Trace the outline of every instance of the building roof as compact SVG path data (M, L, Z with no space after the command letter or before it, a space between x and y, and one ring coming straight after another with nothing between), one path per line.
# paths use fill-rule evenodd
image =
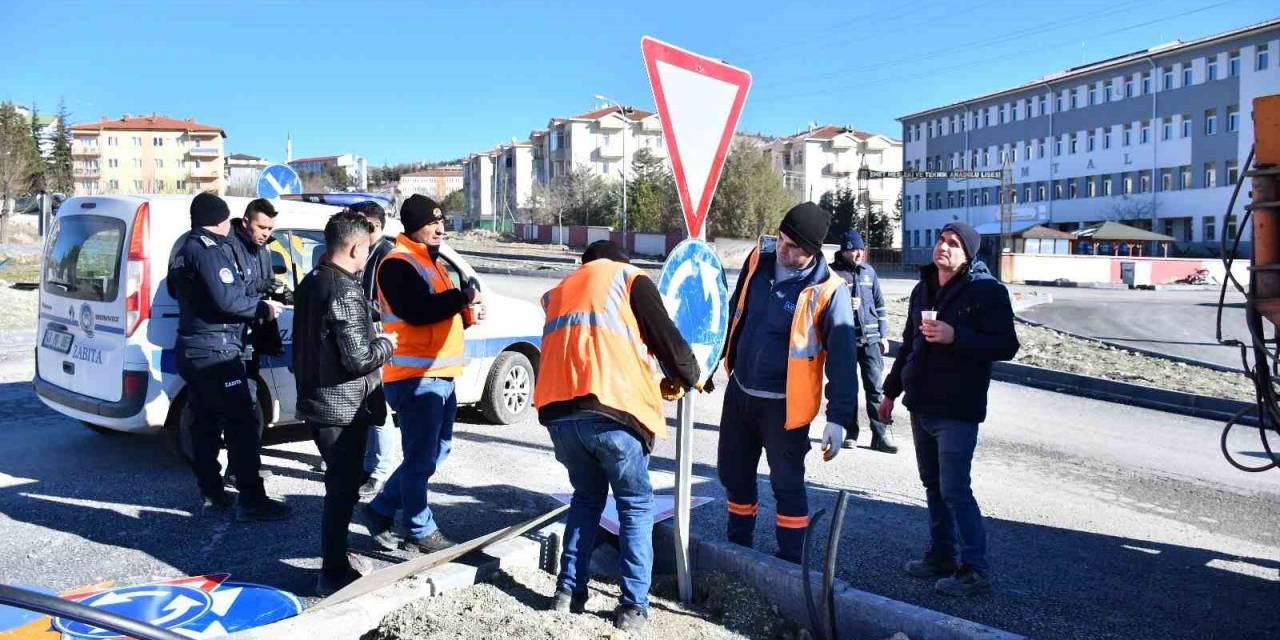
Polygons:
M420 171L402 174L402 178L405 177L461 177L463 172L461 167L438 167Z
M257 161L262 161L265 159L247 154L238 153L227 156L227 159L232 160Z
M847 133L860 142L865 141L878 136L895 143L895 139L882 135L862 131L847 126L825 125L804 130L792 135L779 138L783 142L793 142L803 140L830 140Z
M979 235L985 236L992 235L1000 235L1002 232L1002 226L1000 221L978 224L975 229ZM1010 224L1009 234L1018 234L1031 228L1037 225L1037 221L1033 220L1012 220Z
M225 131L218 127L197 123L190 119L180 120L153 113L149 116L131 116L127 114L118 119L108 120L105 116L98 122L83 123L74 125L69 128L73 132L80 132L118 130L184 131L189 132L215 132L226 138Z
M1099 241L1123 241L1144 242L1148 241L1167 242L1175 241L1174 237L1153 232L1112 221L1108 221L1097 226L1075 232L1077 238L1087 238Z
M288 164L302 163L321 162L332 161L336 160L341 156L333 155L328 156L320 156L300 158L289 161Z
M577 119L596 120L618 112L622 109L616 106L611 106L575 116L571 119ZM653 113L635 109L631 109L621 115L626 118L632 121L639 121L654 115Z
M1037 225L1027 229L1021 233L1023 238L1036 239L1067 239L1065 240L1075 239L1075 235L1069 232L1054 229L1041 225Z
M986 100L1021 91L1034 86L1057 82L1094 73L1103 70L1122 66L1151 57L1177 53L1217 43L1221 41L1280 25L1280 17L1238 29L1224 32L1188 42L1176 41L1159 45L1146 49L1101 60L1045 75L1039 79L1013 87L895 118L900 122Z

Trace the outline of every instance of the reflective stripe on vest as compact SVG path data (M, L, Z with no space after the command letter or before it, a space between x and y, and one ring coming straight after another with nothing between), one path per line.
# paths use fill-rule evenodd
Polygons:
M383 380L389 382L424 377L456 377L462 374L466 362L462 315L457 313L447 319L427 325L411 325L396 315L379 287L378 294L381 321L385 332L398 334L399 342L391 359L383 368ZM435 293L456 288L443 267L437 260L432 260L425 247L402 236L397 238L395 246L379 265L379 270L391 260L400 260L409 263Z
M825 281L811 285L802 290L798 297L790 331L786 388L786 409L785 429L795 429L805 427L811 423L819 411L826 354L820 329L823 314L839 288L845 285L844 280L829 273ZM745 310L751 282L757 269L764 242L763 236L748 259L747 267L740 277L746 278L731 320L725 353L725 373L732 374L730 363L736 332Z
M592 395L600 404L633 417L653 435L665 438L666 428L658 382L660 378L657 363L642 340L630 301L630 287L636 277L647 277L636 267L607 260L596 260L582 266L542 297L547 319L544 325L538 383L535 387L534 404L538 407Z

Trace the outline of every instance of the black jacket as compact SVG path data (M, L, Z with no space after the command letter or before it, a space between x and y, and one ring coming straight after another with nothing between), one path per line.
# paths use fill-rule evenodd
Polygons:
M179 360L199 360L205 363L215 363L242 357L245 322L270 319L270 309L256 294L247 290L228 238L214 234L202 228L196 228L180 239L180 246L169 265L167 285L179 304L179 323L176 349Z
M392 356L392 344L384 338L375 338L371 306L364 292L358 275L346 272L326 260L314 269L300 284L296 293L296 305L293 323L294 338L293 367L297 392L297 416L303 420L333 425L347 425L357 422L380 424L385 421L386 407L380 389L380 368Z
M272 268L271 251L265 246L259 246L253 239L242 218L236 218L231 221L232 230L227 239L240 270L241 276L245 281L247 291L252 295L257 295L262 299L276 299L291 305L293 300L275 295L278 289ZM247 323L244 339L246 360L263 355L282 356L285 352L276 319L269 319ZM267 244L277 242L272 237Z
M914 413L979 423L985 421L988 390L993 362L1013 359L1019 348L1012 310L1007 291L982 262L976 260L939 290L936 266L931 264L921 268L921 279L912 292L902 342L893 366L884 382L884 393L893 399L905 393L903 404ZM922 308L938 311L937 319L955 328L955 342L947 345L928 343L920 331Z

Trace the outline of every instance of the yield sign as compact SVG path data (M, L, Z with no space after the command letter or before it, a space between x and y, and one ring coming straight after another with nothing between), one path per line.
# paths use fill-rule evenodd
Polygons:
M703 239L705 219L751 83L749 72L644 36L642 40L642 52L657 107L661 120L689 237Z

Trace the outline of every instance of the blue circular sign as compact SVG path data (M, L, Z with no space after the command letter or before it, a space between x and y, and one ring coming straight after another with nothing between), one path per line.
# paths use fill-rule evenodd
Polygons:
M688 239L677 245L664 264L658 283L658 287L669 315L697 358L702 374L701 383L705 383L715 370L727 335L729 314L727 284L722 264L711 245L697 239Z
M212 608L213 601L208 592L188 586L155 584L113 589L97 593L81 601L81 604L167 629L177 628L197 620ZM59 618L53 619L53 625L56 630L75 638L117 638L120 634L80 622Z
M297 194L302 192L302 186L299 176L293 168L287 165L271 165L262 171L258 178L257 189L258 196L262 198L273 199L286 194Z
M222 637L233 632L265 625L294 616L302 611L301 602L293 594L274 588L250 583L224 582L226 574L219 574L198 578L109 589L78 600L82 604L196 638ZM76 621L55 617L51 625L68 640L104 640L122 638L118 634Z

